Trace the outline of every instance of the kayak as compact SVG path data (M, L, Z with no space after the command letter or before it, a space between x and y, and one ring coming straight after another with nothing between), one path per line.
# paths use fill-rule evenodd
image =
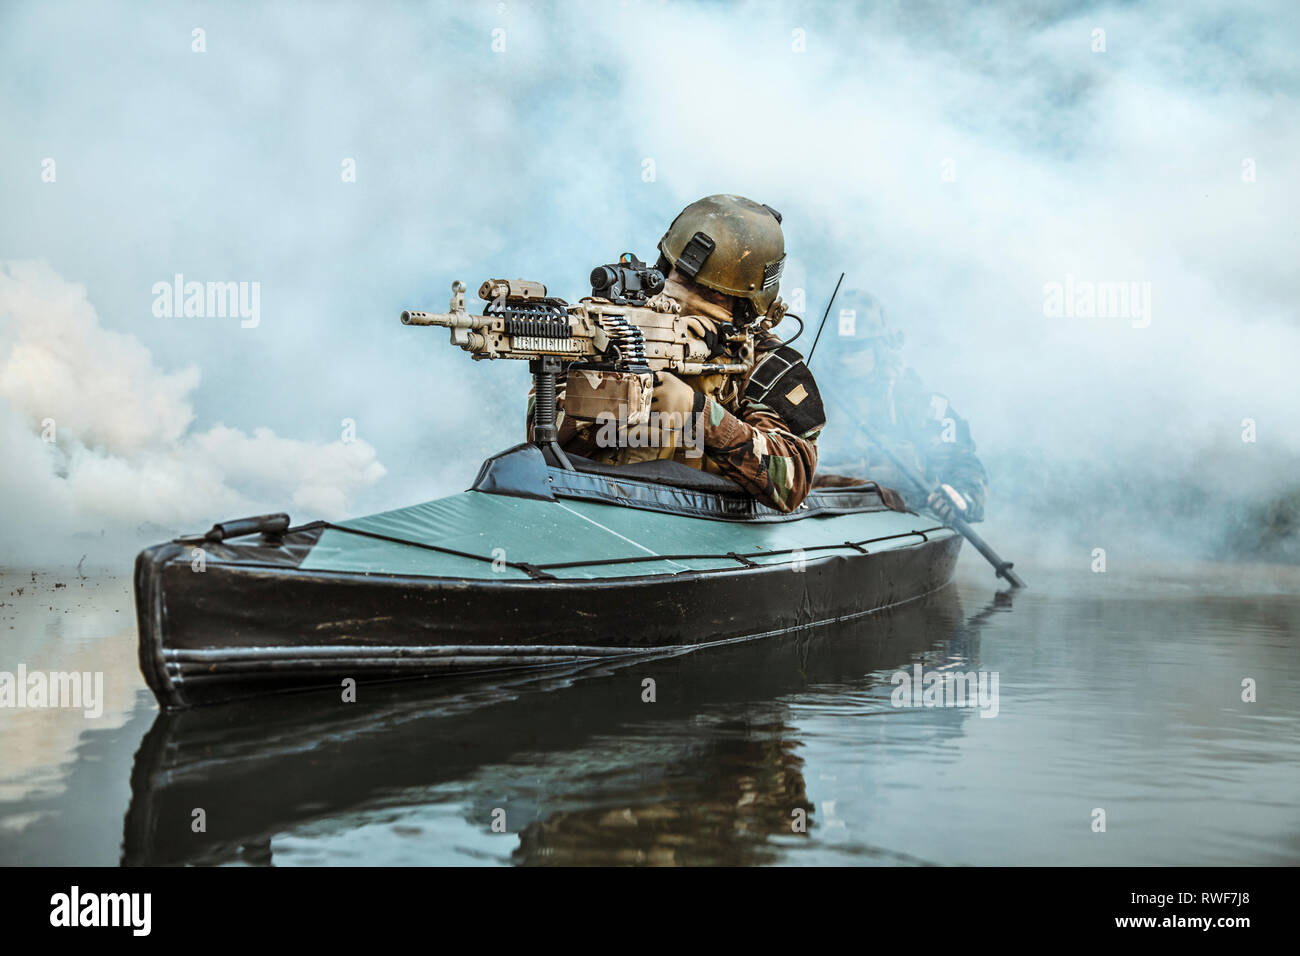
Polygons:
M367 859L405 850L382 836L396 818L408 823L445 811L486 833L496 807L504 808L519 846L505 851L516 863L626 863L615 856L634 844L682 862L743 864L769 861L773 842L748 836L789 834L790 806L804 790L801 752L791 728L799 725L796 703L811 689L844 688L854 706L876 699L887 709L891 673L922 659L937 665L959 660L978 667L985 613L965 616L955 587L856 621L659 657L606 660L568 667L524 670L492 677L408 682L367 687L355 705L341 706L335 689L243 700L237 707L197 707L159 712L136 751L123 830L121 863L128 866L272 864L286 851L299 863L314 850L299 837L326 842L370 824L379 841ZM945 740L959 739L974 712L950 707L926 712L928 731ZM609 820L629 821L654 809L653 825L618 827L616 840L608 840ZM588 826L603 826L607 838L593 842L574 838ZM716 858L718 833L742 836ZM206 810L206 828L194 833L193 810ZM658 688L652 708L642 698L647 680ZM682 786L682 780L708 781L705 791Z
M147 548L136 560L135 585L141 672L162 706L170 709L314 687L575 664L603 659L678 652L702 646L764 637L862 616L919 598L949 583L963 539L932 517L890 509L878 485L817 488L789 515L764 506L727 479L667 460L612 467L570 456L572 471L527 443L488 458L468 491L420 504L337 523L319 521L292 527L284 514L218 523L211 531Z

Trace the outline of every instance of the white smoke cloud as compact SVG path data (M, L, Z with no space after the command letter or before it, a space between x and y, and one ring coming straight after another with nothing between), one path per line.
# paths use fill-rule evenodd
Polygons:
M907 338L906 359L967 418L994 480L989 525L999 536L1013 512L1035 536L1046 523L1062 527L1071 555L1114 540L1115 527L1159 528L1177 549L1199 534L1210 550L1224 521L1295 486L1300 450L1293 356L1300 350L1296 271L1300 237L1285 211L1300 205L1297 22L1290 3L1193 0L1175 5L1012 0L974 8L924 0L868 4L698 3L429 4L385 13L355 2L204 9L208 52L192 54L188 25L131 4L0 5L0 65L22 81L0 86L6 145L0 154L0 258L41 255L92 288L106 328L136 334L164 370L125 400L109 370L86 401L132 402L141 412L95 440L138 448L123 460L140 464L162 438L224 422L255 443L257 424L309 436L347 416L382 450L392 475L349 501L356 512L399 506L465 487L482 457L520 439L525 369L469 362L438 333L397 326L401 308L445 308L450 282L513 274L545 281L553 293L574 299L591 267L629 249L645 257L683 204L715 191L745 194L782 210L792 264L782 292L804 286L813 327L842 268L848 289L872 291ZM149 288L179 271L200 280L259 280L264 297L256 344L181 321L151 321ZM1118 320L1045 316L1044 283L1149 281L1154 314L1149 328ZM220 513L222 487L277 507L344 494L330 476L269 487L252 461L236 480L217 474L209 503ZM69 464L45 444L20 449L10 438L9 482ZM58 160L58 182L39 179L45 156ZM30 439L33 417L67 413L25 409L22 434ZM340 162L356 159L356 182L340 182ZM1258 422L1258 442L1242 442L1243 419ZM202 355L203 389L184 377ZM829 376L827 338L813 369ZM175 448L157 466L187 468Z
M303 517L341 517L354 495L386 474L371 445L361 440L322 443L279 437L269 428L255 428L252 434L218 424L200 432L191 429L195 415L189 400L201 381L198 367L164 371L134 335L104 329L82 286L64 279L43 261L0 262L0 440L6 450L2 489L8 503L0 562L32 564L33 546L42 554L59 553L60 537L78 533L129 533L146 522L166 529L201 528L216 519L292 506ZM44 552L34 542L46 538Z

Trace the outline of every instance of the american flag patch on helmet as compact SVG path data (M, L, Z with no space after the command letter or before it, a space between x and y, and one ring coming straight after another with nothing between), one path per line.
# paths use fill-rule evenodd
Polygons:
M777 286L779 282L784 266L785 256L783 255L780 259L770 264L765 268L762 285L762 290L765 291Z

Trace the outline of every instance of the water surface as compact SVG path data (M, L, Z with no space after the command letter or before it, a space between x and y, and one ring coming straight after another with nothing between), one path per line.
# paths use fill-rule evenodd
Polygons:
M69 710L0 710L0 864L395 864L1300 864L1300 661L1297 568L1164 568L1123 576L1034 569L1032 590L1000 600L982 570L967 566L959 582L927 600L861 622L672 657L516 677L366 686L354 705L330 691L161 715L137 672L129 581L5 577L0 610L0 669L102 670L107 704L97 719ZM894 706L894 678L933 671L998 675L996 709ZM1242 700L1245 679L1255 681L1256 701ZM207 830L194 833L195 810L201 810Z

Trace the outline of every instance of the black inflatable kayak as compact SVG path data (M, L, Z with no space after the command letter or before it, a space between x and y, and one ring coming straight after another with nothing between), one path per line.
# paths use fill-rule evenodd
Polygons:
M508 808L514 862L547 865L577 863L626 864L631 846L660 861L736 865L775 862L780 838L790 834L790 810L806 792L791 703L813 688L844 687L857 706L864 691L882 687L886 708L890 674L924 655L935 664L963 660L977 667L984 611L965 620L955 587L857 621L654 659L619 659L498 675L491 680L453 679L367 687L355 705L341 706L335 690L245 700L236 707L201 707L160 712L136 753L122 843L123 865L271 864L281 854L302 864L302 847L285 849L302 833L324 838L375 823L377 833L398 820L417 825L429 808L487 827L496 806ZM932 733L959 738L973 713L959 708L927 716ZM648 677L659 689L650 728L641 688ZM652 809L653 823L620 827L611 841L608 821L633 819ZM205 808L207 828L193 832L193 808ZM704 790L681 787L682 779L708 781Z
M520 445L486 461L470 491L350 521L289 526L285 515L229 522L205 534L151 547L138 555L135 574L141 669L164 707L183 707L258 694L326 685L565 664L631 655L667 653L847 620L922 597L949 582L962 539L931 517L891 510L873 485L817 490L790 516L762 506L727 480L668 461L611 468L576 459L577 472L555 467L532 445Z

